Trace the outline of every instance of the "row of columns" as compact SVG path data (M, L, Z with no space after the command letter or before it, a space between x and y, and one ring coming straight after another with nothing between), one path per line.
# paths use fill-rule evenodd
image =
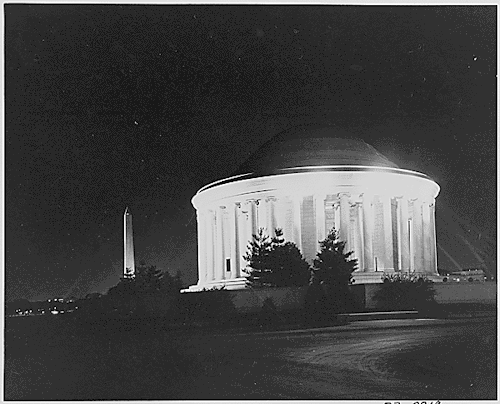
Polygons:
M323 240L332 227L338 229L340 239L346 241L346 251L354 251L354 257L358 259L358 271L366 272L381 271L411 271L436 273L436 246L434 204L426 200L362 194L354 198L346 192L334 195L317 195L305 198L279 197L269 197L238 202L198 211L198 253L199 283L207 283L214 280L234 279L243 276L246 263L243 257L247 252L248 243L261 227L266 229L268 235L273 236L275 227L282 228L285 240L293 241L310 263L319 249L319 241Z

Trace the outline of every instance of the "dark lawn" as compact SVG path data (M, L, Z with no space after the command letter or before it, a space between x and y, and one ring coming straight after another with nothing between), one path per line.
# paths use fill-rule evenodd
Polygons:
M149 399L161 400L184 399L454 399L492 399L496 397L496 320L491 318L457 322L450 321L448 325L422 325L417 321L405 328L353 329L349 331L239 334L213 330L168 330L160 321L136 323L130 322L80 325L72 322L62 316L51 316L6 323L5 400L114 400ZM387 322L393 327L399 319Z

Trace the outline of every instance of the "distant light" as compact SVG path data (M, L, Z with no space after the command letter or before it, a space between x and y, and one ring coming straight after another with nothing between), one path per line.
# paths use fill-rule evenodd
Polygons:
M136 121L133 122L135 123L133 124L138 125L138 122Z

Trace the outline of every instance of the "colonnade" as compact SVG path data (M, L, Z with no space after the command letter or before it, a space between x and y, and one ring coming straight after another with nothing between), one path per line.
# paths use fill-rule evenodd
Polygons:
M392 272L401 271L437 274L434 198L420 198L410 199L404 196L394 196L371 194L363 192L341 192L332 194L318 194L298 196L284 195L254 195L250 198L220 202L214 205L198 209L198 253L199 285L208 284L215 281L234 280L245 276L243 271L247 263L243 258L253 234L257 234L259 228L264 228L271 237L277 227L282 229L285 240L294 242L301 251L305 259L311 263L319 249L319 241L323 240L332 228L339 230L339 237L346 242L346 251L354 251L353 256L358 259L358 272L373 272L377 271Z

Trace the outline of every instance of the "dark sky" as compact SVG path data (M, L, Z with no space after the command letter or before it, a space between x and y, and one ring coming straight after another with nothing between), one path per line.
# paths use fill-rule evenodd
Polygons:
M197 282L195 211L189 200L201 186L232 174L256 148L282 130L304 122L335 124L355 133L401 167L424 172L439 183L438 220L455 215L485 237L496 237L496 37L496 7L220 6L5 5L5 103L6 299L23 297L33 299L101 292L117 283L122 272L122 218L127 204L133 212L136 258L174 273L180 269L187 285Z

